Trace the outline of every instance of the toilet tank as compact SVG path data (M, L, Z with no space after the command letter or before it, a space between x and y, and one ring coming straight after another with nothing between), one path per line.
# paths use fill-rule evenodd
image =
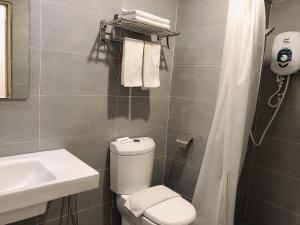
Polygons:
M119 141L115 141L111 143L110 148L110 184L111 190L117 194L131 194L149 187L151 184L153 168L154 159L155 145L153 139L146 137L141 137L139 138L134 138L132 142L123 143Z

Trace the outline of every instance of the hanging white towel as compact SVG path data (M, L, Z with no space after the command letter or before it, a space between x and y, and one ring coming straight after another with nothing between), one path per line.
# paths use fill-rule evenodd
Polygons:
M140 10L129 10L122 8L121 7L122 15L134 15L146 18L160 23L170 25L170 20L154 15Z
M143 60L144 42L139 40L129 38L125 38L123 45L122 71L121 74L121 84L126 87L138 87L142 86L142 74Z
M160 28L167 29L171 30L170 29L170 25L164 24L147 18L135 15L124 15L126 16L122 16L122 18L130 20L134 20L140 22L150 25Z
M165 201L176 197L180 197L180 195L172 190L162 185L158 185L160 186L156 186L149 188L148 188L139 192L135 193L128 198L124 205L127 208L137 217L138 217L142 216L145 211L152 206Z
M145 41L144 50L143 71L143 88L156 88L160 86L160 78L159 73L160 61L161 45L156 43L146 42Z

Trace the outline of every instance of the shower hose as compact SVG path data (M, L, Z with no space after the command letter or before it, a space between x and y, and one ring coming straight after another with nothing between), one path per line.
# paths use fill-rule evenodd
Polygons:
M261 137L257 143L251 129L250 134L253 144L256 146L260 146L261 145L266 134L273 121L278 113L279 110L286 95L287 91L290 81L290 75L286 76L280 76L278 75L277 81L279 84L278 83L278 88L272 95L269 99L268 102L268 106L272 108L276 108L268 124L263 132ZM277 102L274 104L272 104L272 101L275 96L277 96ZM285 77L287 77L286 83L282 94L281 91L284 85Z

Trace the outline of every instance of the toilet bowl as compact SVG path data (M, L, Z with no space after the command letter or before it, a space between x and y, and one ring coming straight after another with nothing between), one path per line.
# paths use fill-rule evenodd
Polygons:
M122 225L188 225L194 222L196 218L196 211L193 205L181 197L175 197L153 205L145 210L142 216L137 217L128 209L124 205L128 198L135 193L146 189L150 187L153 169L155 146L153 139L146 137L141 137L130 140L123 141L124 139L117 140L111 143L110 148L110 187L113 192L117 194L116 203L117 203L117 207L122 217Z
M135 217L124 205L126 201L131 195L117 195L117 207L119 211L122 216L122 225L134 225L132 224L139 225L188 225L192 223L196 218L196 213L195 209L192 204L187 201L181 197L176 197L155 205L151 207L145 211L142 217Z

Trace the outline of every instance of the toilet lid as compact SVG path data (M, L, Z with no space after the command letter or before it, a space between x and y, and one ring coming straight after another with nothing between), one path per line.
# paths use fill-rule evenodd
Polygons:
M144 212L144 216L150 220L158 224L165 225L187 225L193 223L196 218L196 211L193 205L181 197L176 197L163 202L153 206L148 209Z

